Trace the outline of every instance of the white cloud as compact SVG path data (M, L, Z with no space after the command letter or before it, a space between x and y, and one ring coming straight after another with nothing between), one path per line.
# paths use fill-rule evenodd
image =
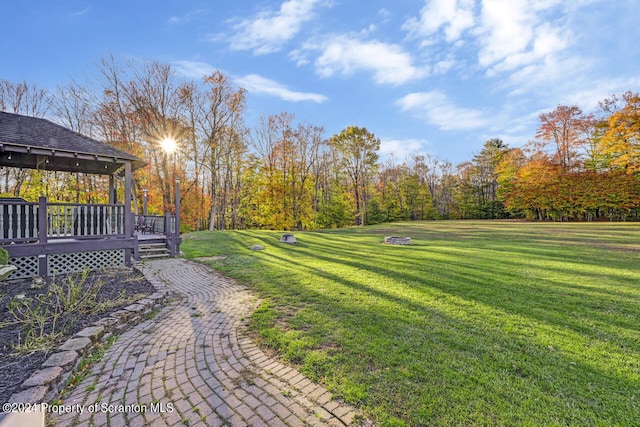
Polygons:
M396 102L402 111L411 112L442 130L470 130L482 128L490 125L491 121L484 111L456 106L444 93L437 91L431 91L429 92L418 92L407 95Z
M391 139L381 138L380 151L383 155L393 155L400 159L406 159L410 154L414 154L423 151L425 146L429 143L423 139Z
M572 35L569 30L557 21L553 22L543 20L545 14L551 14L558 1L554 0L543 1L531 0L483 0L480 20L481 24L476 31L479 43L478 62L480 66L487 69L489 75L494 75L501 72L510 72L530 65L544 63L550 57L567 48Z
M251 50L257 55L267 54L280 50L285 43L293 38L300 30L303 24L313 19L315 8L320 4L322 0L288 0L282 3L279 11L264 11L259 13L251 19L244 19L237 23L233 24L233 28L237 33L228 38L232 50Z
M187 13L181 16L171 16L168 20L168 24L173 25L182 25L186 24L190 22L194 19L200 16L207 14L207 11L203 9L199 9Z
M420 12L419 18L412 18L405 22L402 28L410 33L410 35L429 38L441 29L444 33L446 41L451 43L457 41L461 36L464 31L470 28L474 25L474 7L475 0L428 0Z
M631 88L635 88L640 87L640 78L635 77L626 78L594 80L588 82L581 80L575 82L576 91L566 94L562 103L570 105L577 105L585 111L590 112L594 110L598 107L599 102L615 94L619 94L629 90Z
M378 16L380 16L383 20L383 22L386 22L392 15L392 14L388 9L384 8L383 8L378 11Z
M569 50L576 39L569 26L569 15L574 8L583 6L588 3L564 2L560 0L425 0L419 15L406 21L402 27L410 37L420 40L425 56L430 58L433 74L441 74L449 71L453 65L465 63L471 52L475 51L478 66L488 77L507 76L503 83L514 86L525 80L520 77L542 75L553 80L558 79L570 64L575 65L580 59Z
M195 78L200 79L205 76L211 75L216 69L216 68L204 62L184 60L176 61L170 63L176 72L178 74L188 78Z
M325 96L320 94L300 92L293 91L281 84L274 81L255 74L251 74L235 79L236 83L251 93L265 94L268 95L275 96L286 101L291 101L295 102L304 101L310 101L318 103L322 103L329 99Z
M91 11L91 7L86 7L86 8L70 13L69 16L74 17L82 16L90 12Z
M434 75L438 75L445 74L452 68L456 65L456 61L450 58L448 59L442 60L437 62L434 66L432 71Z
M295 49L288 53L289 58L295 62L297 66L301 66L309 64L309 59L307 58L307 54L304 50L300 49Z
M398 85L426 76L426 71L413 65L413 57L399 45L385 43L377 41L362 41L355 36L338 35L330 37L322 43L314 45L309 43L305 45L305 49L322 51L320 55L315 61L316 72L323 77L330 77L336 74L351 75L360 71L369 71L373 73L375 83L382 84Z
M552 55L539 60L535 63L524 66L512 71L507 80L503 81L503 87L512 89L508 95L520 95L534 92L549 99L562 95L563 88L571 86L573 82L581 78L580 76L592 66L589 60L577 57L558 58ZM561 99L557 102L564 102Z

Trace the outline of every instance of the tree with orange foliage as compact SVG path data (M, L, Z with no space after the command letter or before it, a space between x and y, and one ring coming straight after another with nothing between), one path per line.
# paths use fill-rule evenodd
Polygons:
M505 195L505 203L508 210L525 212L528 218L542 220L548 218L549 211L553 209L553 201L557 194L557 189L553 188L556 183L554 179L557 175L558 167L551 163L546 155L539 153L514 170L512 166L507 166L506 161L516 164L523 160L518 158L518 152L514 152L511 156L507 156L502 167L505 171L515 172L509 182L509 188Z
M220 230L227 228L228 211L236 212L238 208L233 201L239 201L241 174L240 169L247 151L246 131L244 123L244 114L246 107L245 90L234 86L228 77L218 70L203 78L205 90L198 106L200 110L196 115L196 131L202 140L204 147L201 166L208 170L210 203L209 209L209 231ZM236 220L232 214L232 223Z
M600 141L600 146L603 152L612 158L611 162L611 166L615 168L621 168L625 170L629 173L634 173L640 171L640 97L637 93L627 92L622 95L625 105L620 109L612 113L608 118L605 125L605 130Z
M538 147L543 149L550 144L554 144L555 148L555 152L552 156L553 162L559 166L562 171L566 171L575 170L581 166L581 149L588 145L589 137L593 130L595 124L595 120L592 114L585 115L580 108L576 106L570 106L560 105L553 111L539 115L540 125L535 136L540 139Z

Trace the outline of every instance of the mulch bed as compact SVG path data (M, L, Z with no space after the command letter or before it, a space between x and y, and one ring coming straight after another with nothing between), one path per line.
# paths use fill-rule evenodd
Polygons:
M2 326L6 322L11 322L15 320L8 309L11 299L22 294L25 298L34 297L40 294L46 294L52 280L48 280L41 288L32 288L33 280L28 279L0 282L0 403L8 402L9 397L20 390L20 385L40 367L52 351L37 351L27 354L17 354L13 348L24 335L20 325L12 325ZM128 300L117 306L108 308L96 313L79 315L73 314L73 324L58 341L56 346L61 344L76 333L100 319L126 306L155 292L155 288L139 272L132 269L116 269L89 273L83 286L88 287L100 280L103 285L97 293L96 301L101 302L113 301L123 297ZM55 281L60 284L64 282L64 276L59 276Z

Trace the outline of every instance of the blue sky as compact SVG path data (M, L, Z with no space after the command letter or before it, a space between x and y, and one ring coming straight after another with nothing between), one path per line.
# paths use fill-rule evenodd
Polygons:
M3 37L0 41L0 78L16 81L26 80L46 88L67 84L71 78L81 82L95 78L99 59L112 53L117 60L155 60L172 64L179 75L193 80L218 68L248 92L248 125L256 124L258 117L286 111L305 122L325 127L327 137L351 125L364 126L382 140L382 153L393 153L401 160L412 152L429 153L454 163L470 160L488 139L499 137L514 148L534 138L538 114L562 104L576 105L591 112L604 97L627 90L640 91L640 2L636 0L367 0L263 0L259 1L153 0L93 0L1 0Z

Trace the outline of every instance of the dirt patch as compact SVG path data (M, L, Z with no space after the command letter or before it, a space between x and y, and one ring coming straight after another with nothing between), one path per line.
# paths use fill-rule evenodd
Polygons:
M0 402L8 402L9 397L20 390L20 385L39 368L49 355L50 351L74 334L98 320L126 306L155 292L153 285L147 281L140 272L130 269L113 270L89 273L84 284L86 288L99 281L103 284L96 297L97 302L102 303L116 300L121 297L125 300L122 304L95 312L82 314L72 313L73 319L72 325L65 334L58 339L57 344L47 351L37 351L26 354L18 354L12 349L24 335L19 325L11 324L5 325L15 320L8 309L11 300L19 296L28 298L47 293L51 280L47 281L42 288L32 288L33 280L8 281L0 283ZM65 276L60 276L55 280L59 283Z

